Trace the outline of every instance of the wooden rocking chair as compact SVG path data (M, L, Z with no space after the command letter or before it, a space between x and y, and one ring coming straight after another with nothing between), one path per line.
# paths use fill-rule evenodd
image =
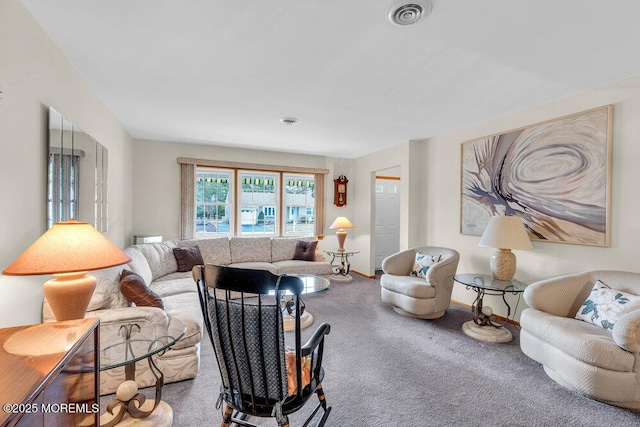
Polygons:
M324 376L322 365L324 338L331 330L328 324L321 324L305 344L301 345L300 326L302 280L294 276L275 275L267 271L207 265L194 267L193 275L198 287L201 306L207 331L213 345L222 380L218 405L224 404L222 427L226 427L233 423L244 426L258 427L247 420L247 416L275 417L279 426L289 426L288 416L302 408L314 392L320 401L303 425L308 425L321 407L324 411L317 425L324 426L331 409L327 405L321 383ZM295 349L285 350L285 335L283 324L282 297L286 293L293 296L293 307L288 307L295 318Z

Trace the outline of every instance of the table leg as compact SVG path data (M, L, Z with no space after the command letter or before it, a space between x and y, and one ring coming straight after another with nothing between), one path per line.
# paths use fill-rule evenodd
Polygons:
M285 331L291 331L295 330L295 316L294 312L295 308L294 297L292 297L288 300L284 301L283 316L283 327ZM309 326L313 323L313 318L312 314L306 311L306 306L304 302L300 298L300 308L301 312L300 317L300 324L301 330Z
M148 400L143 393L138 393L138 386L135 381L135 362L125 365L125 380L116 391L116 398L109 402L106 413L100 417L100 427L113 427L117 425L122 427L133 426L163 426L170 427L173 422L173 411L169 405L161 400L162 390L164 383L164 375L154 362L152 355L147 358L151 373L156 377L154 400ZM127 329L126 335L128 341L131 335L131 327L122 327ZM114 413L117 408L118 413Z
M508 342L512 340L512 335L510 331L503 327L505 322L501 323L497 322L497 316L494 315L490 307L483 307L483 299L485 295L484 289L476 288L477 295L472 306L472 311L474 316L473 320L464 323L462 329L468 335L476 339L488 342L498 342L496 343ZM509 315L510 313L510 306L507 304ZM505 300L505 294L502 293L503 300Z

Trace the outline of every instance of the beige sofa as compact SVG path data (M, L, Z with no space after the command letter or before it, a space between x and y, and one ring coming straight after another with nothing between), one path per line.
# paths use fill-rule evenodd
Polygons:
M380 281L382 301L390 304L397 313L408 316L426 319L433 319L443 316L450 305L454 279L459 260L459 253L452 249L433 246L423 246L399 252L384 259L382 265L383 274ZM434 256L441 255L440 261L430 267L425 278L410 276L417 252Z
M586 321L574 318L597 281L601 280L613 289L640 296L640 274L605 270L567 275L537 282L527 287L524 293L524 299L528 306L521 314L520 346L523 352L532 359L542 364L547 375L563 386L598 400L621 407L640 408L640 310L636 309L624 315L616 322L611 331Z
M198 245L205 263L245 268L262 269L278 274L309 274L327 276L331 274L331 266L316 248L314 261L293 260L297 238L241 237L172 241L131 246L125 249L132 261L127 265L91 272L99 280L85 317L99 317L101 322L100 331L101 348L121 336L120 326L134 324L139 326L141 334L161 336L166 332L169 316L177 317L186 325L186 332L180 341L167 352L157 357L156 364L163 373L165 383L194 378L199 371L199 356L203 322L196 287L191 271L178 272L178 265L172 248ZM154 307L134 307L120 291L120 276L124 268L133 271L141 276L149 288L162 298L164 310ZM101 394L112 393L124 379L124 367L100 372ZM146 359L136 363L136 380L142 388L156 383ZM55 321L46 299L43 306L43 321ZM300 240L312 240L315 238L305 238Z

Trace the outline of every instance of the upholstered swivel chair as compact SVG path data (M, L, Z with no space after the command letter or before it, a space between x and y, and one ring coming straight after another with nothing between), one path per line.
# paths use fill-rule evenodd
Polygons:
M450 305L454 279L459 260L459 253L455 250L443 247L429 246L423 246L399 252L384 259L382 265L383 273L380 280L382 301L389 303L397 313L408 316L426 319L433 319L443 316ZM412 276L411 274L417 252L433 256L440 256L440 260L434 264L426 271L425 278Z
M322 409L318 426L323 426L329 415L331 408L327 406L322 386L324 372L322 365L325 337L330 331L329 324L321 324L305 345L301 343L300 326L301 303L300 296L304 286L301 278L285 275L279 276L266 271L206 265L194 267L193 274L198 286L201 305L207 331L213 345L222 380L219 401L224 402L222 427L233 425L257 426L247 420L247 416L266 417L275 417L279 426L289 426L288 415L302 408L310 397L315 393L320 401L307 419L305 425ZM287 302L286 308L294 317L295 329L293 333L293 349L285 350L285 333L283 327L283 310L281 302L285 292L292 297L291 303Z
M617 271L592 271L584 273L572 274L540 281L528 286L524 293L524 299L528 306L521 314L520 346L526 355L543 365L544 370L550 378L565 387L606 403L627 408L640 408L640 311L637 307L637 302L628 301L628 313L618 319L610 330L589 321L575 319L576 313L586 311L589 317L597 317L597 312L585 310L582 306L587 297L592 298L594 285L599 280L615 290L614 295L620 291L640 296L640 274Z

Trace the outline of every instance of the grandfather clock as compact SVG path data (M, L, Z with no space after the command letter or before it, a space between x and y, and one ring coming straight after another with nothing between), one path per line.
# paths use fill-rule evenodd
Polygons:
M347 176L341 175L336 179L334 179L334 204L339 207L343 206L347 204L347 185L348 181Z

